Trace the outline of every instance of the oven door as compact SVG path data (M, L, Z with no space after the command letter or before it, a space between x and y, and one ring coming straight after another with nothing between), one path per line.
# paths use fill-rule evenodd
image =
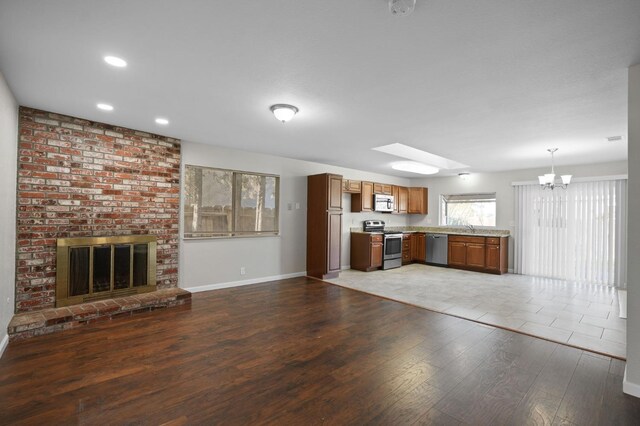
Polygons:
M384 253L383 260L400 258L402 255L402 234L393 235L386 235L384 239Z

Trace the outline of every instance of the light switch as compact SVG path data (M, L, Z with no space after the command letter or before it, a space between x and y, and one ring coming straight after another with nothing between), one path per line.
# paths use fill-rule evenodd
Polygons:
M296 210L300 209L300 203L298 202L295 203L295 208Z

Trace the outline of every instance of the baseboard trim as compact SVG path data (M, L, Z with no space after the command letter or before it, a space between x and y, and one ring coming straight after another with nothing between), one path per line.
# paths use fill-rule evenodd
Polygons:
M640 385L638 384L632 383L627 380L627 368L625 365L625 371L623 379L623 391L624 393L635 397L640 398Z
M301 277L306 275L306 271L300 272L272 276L262 277L245 280L229 282L214 284L192 287L187 287L183 289L193 293L215 290L220 289L254 284L290 278Z
M7 346L9 341L9 337L8 334L5 334L1 342L0 343L0 358L1 358Z
M514 273L514 269L509 269L506 271L510 274L513 274Z
M350 265L344 265L346 266L341 266L341 269L342 271L351 269Z

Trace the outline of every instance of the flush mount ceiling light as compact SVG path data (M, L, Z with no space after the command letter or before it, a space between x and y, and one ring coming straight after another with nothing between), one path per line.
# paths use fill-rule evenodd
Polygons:
M167 125L169 124L169 120L165 118L161 118L159 117L155 119L155 122L160 125Z
M96 105L98 109L105 111L111 111L115 108L112 105L104 103L99 103Z
M407 16L414 12L416 0L389 0L389 10L392 15L397 16Z
M546 149L551 154L552 162L551 173L546 174L538 177L539 183L543 189L549 189L553 190L557 186L561 187L565 190L569 184L573 175L561 175L562 185L556 185L555 181L554 158L554 154L559 148L554 148L552 149Z
M429 175L434 174L439 172L439 169L436 167L413 161L403 161L399 162L391 163L391 167L396 170L409 172L418 174Z
M459 173L458 175L461 179L466 181L468 178L470 174L471 173L465 172L461 172L463 173Z
M126 67L127 66L127 62L123 59L118 57L112 56L104 56L104 61L108 64L115 67L122 68Z
M270 107L271 111L278 120L284 123L290 121L295 115L299 110L298 108L292 105L284 104L275 104Z

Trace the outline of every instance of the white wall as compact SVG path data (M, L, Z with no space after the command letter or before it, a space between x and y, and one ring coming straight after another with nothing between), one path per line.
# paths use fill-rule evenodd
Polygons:
M628 218L628 259L627 310L628 314L627 325L627 364L624 385L624 391L640 398L640 261L640 222L636 219L640 218L640 63L629 69L628 143L629 147Z
M0 356L8 341L7 334L7 327L14 313L15 274L16 194L17 166L18 106L2 74L0 72L0 207L0 259Z
M338 173L349 179L366 180L408 186L410 180L304 161L235 150L226 149L190 142L182 142L182 164L197 165L280 175L280 237L257 237L222 239L182 240L180 250L180 286L184 288L219 285L241 281L256 281L266 278L306 272L306 176L321 173ZM342 266L350 265L349 227L361 227L363 219L384 219L388 224L399 226L408 224L406 215L397 216L377 213L350 213L350 196L343 195L343 229ZM300 209L287 210L287 203L299 203ZM247 275L240 275L240 269L244 265Z
M465 182L457 176L416 179L411 180L411 186L424 186L429 188L429 214L425 216L413 216L410 220L410 225L423 226L435 226L439 225L440 195L445 194L452 194L473 193L496 192L497 207L496 228L509 230L513 233L515 229L515 205L514 190L511 183L521 181L536 181L538 175L548 173L550 166L548 168L519 170L490 173L472 173ZM557 166L557 173L572 174L575 178L627 174L627 161L587 165L567 166ZM513 237L509 242L509 268L513 269Z

